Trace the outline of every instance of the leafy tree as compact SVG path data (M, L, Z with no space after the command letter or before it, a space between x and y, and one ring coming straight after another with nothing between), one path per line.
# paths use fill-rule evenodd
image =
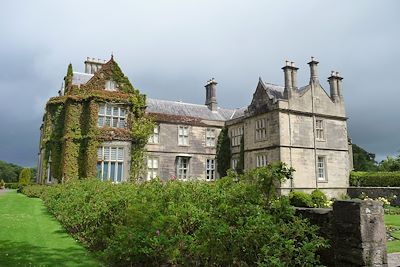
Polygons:
M31 169L29 168L23 168L19 176L19 184L20 186L24 186L29 184L31 179Z
M384 171L389 172L400 171L400 153L399 155L395 157L389 156L384 160L382 160L379 164L379 171Z
M357 171L376 171L377 169L377 163L375 160L375 154L368 152L362 148L355 144L352 144L353 156L353 160L354 170Z
M15 164L5 162L0 160L0 179L2 179L6 182L17 182L18 180L19 175L22 169L22 167Z
M216 151L217 169L220 176L221 177L223 177L227 175L227 171L230 167L231 156L230 143L230 139L228 134L228 130L225 126L221 131L218 137L218 139Z
M236 170L238 174L243 174L244 168L244 135L242 135L241 138L240 148L238 164L237 165Z

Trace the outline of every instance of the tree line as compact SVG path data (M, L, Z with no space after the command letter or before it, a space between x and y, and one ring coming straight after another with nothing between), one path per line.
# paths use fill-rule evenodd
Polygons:
M375 154L369 152L359 146L355 144L352 144L353 154L353 166L355 171L376 171L389 172L400 171L400 154L396 156L387 156L387 158L378 163L375 158Z
M16 164L10 163L0 160L0 181L2 180L7 183L15 183L19 181L19 177L24 167L20 166ZM30 170L30 176L30 180L35 182L36 178L36 169L35 167L33 168L24 168ZM29 172L25 171L27 173L29 173Z

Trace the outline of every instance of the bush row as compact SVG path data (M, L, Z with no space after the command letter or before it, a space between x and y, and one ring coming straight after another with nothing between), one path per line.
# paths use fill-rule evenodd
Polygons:
M17 183L5 183L5 188L10 189L17 189L19 188L19 184Z
M353 186L362 186L369 187L367 186L376 187L399 187L400 185L400 172L351 172L350 175L350 185Z
M318 236L316 227L311 225L307 221L295 216L287 198L272 198L267 185L272 185L271 175L287 175L271 167L267 167L251 173L252 177L230 175L213 183L172 181L164 182L157 180L138 184L128 183L118 185L91 179L48 187L32 186L25 187L24 192L33 196L41 196L49 210L73 236L98 253L105 263L111 266L253 266L316 266L319 261L315 251L326 246L326 241Z
M290 192L289 197L290 204L296 207L320 208L325 208L330 206L331 204L326 195L320 190L316 189L310 194L304 192L298 191L294 191Z

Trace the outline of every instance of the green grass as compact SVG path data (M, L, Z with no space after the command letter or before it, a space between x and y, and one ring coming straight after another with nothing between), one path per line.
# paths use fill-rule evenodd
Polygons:
M385 215L385 222L386 226L392 227L397 229L391 233L393 237L400 238L400 215ZM388 253L399 252L400 252L400 240L395 240L393 241L387 242L387 245Z
M48 212L40 199L29 198L21 194L17 194L14 190L6 193L0 194L0 266L89 266L101 266L97 260L83 247L70 236L65 231L62 227Z

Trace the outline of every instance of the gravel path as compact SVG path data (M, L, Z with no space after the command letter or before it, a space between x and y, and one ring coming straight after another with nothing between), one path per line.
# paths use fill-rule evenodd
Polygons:
M0 195L1 195L11 190L7 189L0 189Z
M399 267L400 265L400 253L392 253L388 254L388 267Z

